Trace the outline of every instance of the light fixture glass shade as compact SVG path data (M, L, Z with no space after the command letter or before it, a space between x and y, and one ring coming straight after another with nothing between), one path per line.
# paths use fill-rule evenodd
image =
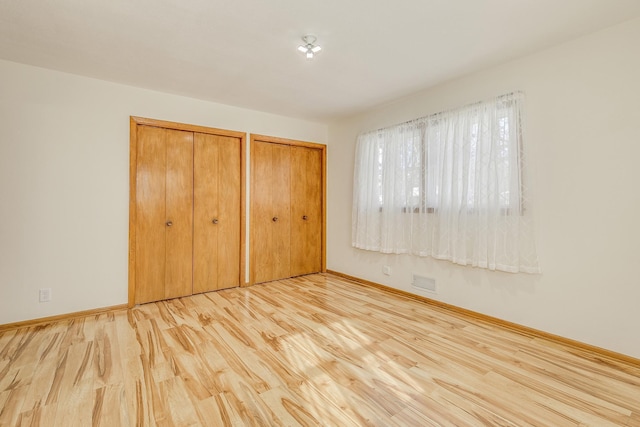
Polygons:
M302 37L303 45L299 45L297 49L299 52L304 53L307 59L311 59L314 58L315 54L322 50L320 46L314 45L316 41L316 37L312 35L306 35Z

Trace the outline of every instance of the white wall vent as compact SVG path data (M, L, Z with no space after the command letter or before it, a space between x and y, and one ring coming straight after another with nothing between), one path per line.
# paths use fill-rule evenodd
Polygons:
M420 290L435 293L437 292L436 287L436 283L435 279L413 274L413 278L412 287Z

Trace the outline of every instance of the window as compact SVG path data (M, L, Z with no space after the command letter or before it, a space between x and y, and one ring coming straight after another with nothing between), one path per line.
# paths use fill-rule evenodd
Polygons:
M358 137L354 182L353 245L359 248L390 253L411 253L452 260L458 263L508 271L538 271L529 218L525 215L522 176L521 94L517 93L500 97L490 102L483 102L363 134Z

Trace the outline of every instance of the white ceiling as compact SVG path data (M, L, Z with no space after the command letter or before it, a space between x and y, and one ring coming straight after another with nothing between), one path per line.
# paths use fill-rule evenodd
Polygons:
M640 0L220 0L0 0L0 58L160 91L315 121L327 121L356 113L461 75L539 50L632 18L640 16ZM307 60L296 49L304 34L315 34L323 50L313 61Z

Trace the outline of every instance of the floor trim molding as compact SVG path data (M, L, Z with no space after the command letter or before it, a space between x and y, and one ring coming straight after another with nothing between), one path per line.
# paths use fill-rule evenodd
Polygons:
M0 332L4 332L8 330L29 327L53 322L57 321L61 321L90 316L126 309L128 308L128 304L122 304L113 306L81 311L39 318L0 325Z
M377 283L339 272L331 270L327 270L326 274L333 275L350 281L358 285L378 288L384 291L409 298L472 318L475 320L498 326L524 335L543 339L561 344L582 352L586 352L596 356L606 358L640 367L640 359L620 353L602 348L532 328L491 316L425 297Z

